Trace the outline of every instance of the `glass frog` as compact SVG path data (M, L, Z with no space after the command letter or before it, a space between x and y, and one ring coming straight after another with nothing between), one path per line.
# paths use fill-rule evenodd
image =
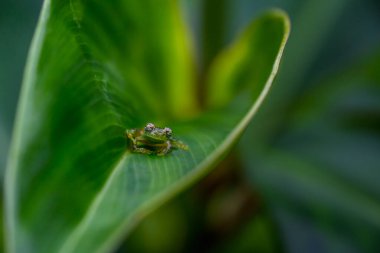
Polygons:
M133 129L127 129L125 132L126 137L130 142L130 148L132 152L140 153L145 154L154 154L159 156L163 156L167 154L174 149L188 150L188 146L176 138L172 137L172 131L169 127L162 128L156 127L153 123L148 123L145 127L141 129L137 128Z

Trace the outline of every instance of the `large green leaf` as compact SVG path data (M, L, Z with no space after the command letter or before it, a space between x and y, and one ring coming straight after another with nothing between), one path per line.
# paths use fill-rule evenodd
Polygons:
M181 18L176 1L132 0L107 1L93 0L82 1L46 0L29 56L6 175L6 218L8 230L8 248L10 252L103 252L114 248L121 239L145 214L211 169L213 164L219 161L241 134L267 93L278 67L279 61L289 30L287 18L281 11L272 11L262 16L248 28L246 35L241 39L252 49L244 51L247 55L239 53L240 41L236 42L229 53L216 60L212 73L216 73L218 66L223 62L221 71L228 70L227 56L231 61L228 80L236 81L241 79L242 72L232 64L242 58L250 57L258 62L249 69L250 60L242 68L248 76L251 71L263 70L262 78L242 79L245 88L215 109L198 112L191 53L187 32ZM172 128L175 134L189 146L189 151L175 151L164 157L153 156L131 153L127 148L124 133L126 128L142 127L146 122L157 122ZM259 50L254 48L267 43L271 45ZM210 80L216 80L213 74Z

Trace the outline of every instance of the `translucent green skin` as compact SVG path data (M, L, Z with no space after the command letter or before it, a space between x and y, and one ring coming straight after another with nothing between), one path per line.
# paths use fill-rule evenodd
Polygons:
M143 128L144 129L127 129L125 133L127 138L130 140L130 148L132 152L140 153L145 154L152 154L156 155L161 156L165 155L171 151L171 150L176 149L188 150L188 146L179 140L167 135L164 129L155 127L152 131L147 131Z

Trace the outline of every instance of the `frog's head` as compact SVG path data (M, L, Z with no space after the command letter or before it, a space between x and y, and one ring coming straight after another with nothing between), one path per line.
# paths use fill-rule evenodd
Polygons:
M154 125L155 124L149 123L145 126L144 131L144 137L150 140L151 141L160 142L164 142L170 139L171 135L172 135L172 131L171 129L166 127L164 128L159 128Z

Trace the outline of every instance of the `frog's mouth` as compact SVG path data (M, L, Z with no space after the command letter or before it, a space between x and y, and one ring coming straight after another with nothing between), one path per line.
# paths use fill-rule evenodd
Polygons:
M149 141L145 140L147 141L142 141L137 144L137 147L140 148L144 148L151 151L156 152L163 149L167 147L168 143L164 142L157 142Z

